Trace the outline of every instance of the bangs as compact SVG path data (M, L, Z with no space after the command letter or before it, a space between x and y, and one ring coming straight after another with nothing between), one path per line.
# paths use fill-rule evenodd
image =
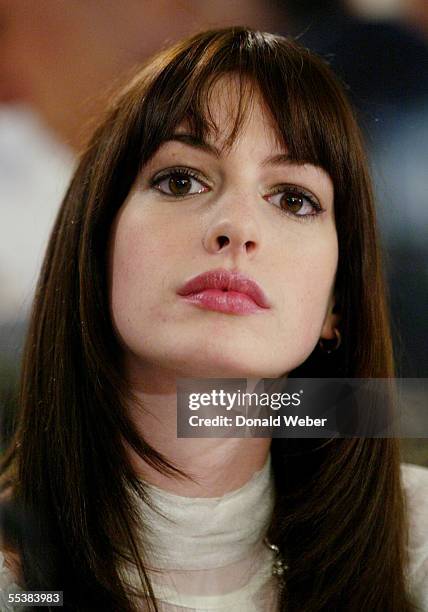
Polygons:
M323 61L286 38L239 28L213 31L201 39L197 34L185 44L181 43L161 56L159 70L144 93L141 111L144 116L142 122L147 128L140 132L145 142L141 142L142 166L161 144L172 136L179 125L186 122L191 132L199 141L207 141L208 137L218 135L220 127L215 125L210 109L213 87L224 77L234 77L228 82L237 90L238 108L231 108L231 121L222 145L222 152L232 146L253 106L255 95L259 96L277 134L278 143L295 163L310 163L323 168L337 185L345 180L352 143L348 142L348 134L353 132L346 124L347 108L340 89ZM225 134L225 126L221 126L221 133Z

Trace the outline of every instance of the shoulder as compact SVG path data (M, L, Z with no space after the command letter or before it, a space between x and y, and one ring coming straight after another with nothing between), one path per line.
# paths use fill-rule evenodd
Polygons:
M412 591L423 610L428 611L428 468L408 463L401 463L402 484L407 504L409 524L408 544L409 556L409 579Z

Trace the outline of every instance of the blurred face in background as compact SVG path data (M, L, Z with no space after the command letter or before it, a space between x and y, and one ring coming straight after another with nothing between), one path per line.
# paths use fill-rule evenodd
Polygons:
M61 138L73 147L78 148L89 130L91 120L105 102L105 89L110 90L135 64L156 51L164 40L172 41L190 33L193 22L183 3L170 0L110 2L89 2L81 0L64 1L58 0L0 0L0 101L6 103L24 103L30 105Z
M240 133L232 148L220 156L187 143L173 140L163 143L145 166L130 195L118 213L112 233L110 279L112 319L124 350L126 370L134 384L146 380L161 380L162 376L277 377L300 365L314 349L321 335L332 339L336 315L332 315L334 285L338 259L338 246L334 212L334 191L331 179L325 171L313 165L284 162L273 164L266 161L270 157L285 153L277 141L276 132L259 99L255 97L255 107L250 106ZM202 308L177 294L182 285L192 277L217 268L238 271L250 277L260 285L271 307L249 314L233 314ZM214 87L209 107L220 134L209 142L219 148L230 127L234 109L238 104L235 85L224 77ZM176 134L189 133L185 122L176 128Z

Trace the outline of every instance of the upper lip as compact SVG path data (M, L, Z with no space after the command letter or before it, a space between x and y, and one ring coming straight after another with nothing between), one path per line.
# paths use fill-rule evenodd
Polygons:
M241 273L236 271L233 272L222 268L218 268L203 273L192 278L188 281L179 289L177 293L182 296L193 294L211 288L239 292L247 295L251 298L262 308L270 308L270 304L266 296L260 286L253 280Z

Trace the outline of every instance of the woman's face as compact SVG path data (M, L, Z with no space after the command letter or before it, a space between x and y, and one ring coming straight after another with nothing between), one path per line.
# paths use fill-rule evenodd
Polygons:
M310 164L298 165L287 161L285 151L279 147L274 129L257 96L232 148L219 157L212 150L174 139L163 143L146 165L115 220L110 245L111 310L114 326L123 346L126 371L136 385L150 376L160 382L165 377L280 377L301 364L312 352L320 337L333 338L333 292L338 259L338 247L334 216L334 197L332 181L325 171ZM193 277L218 268L244 274L259 284L271 307L254 309L254 303L244 297L244 303L253 307L249 312L218 311L178 295L180 288ZM224 77L214 88L209 108L220 133L208 139L208 144L219 148L229 131L237 101L231 82ZM177 134L190 133L184 122L176 130ZM278 155L284 156L276 164L267 160ZM178 170L190 170L192 174L173 174Z

